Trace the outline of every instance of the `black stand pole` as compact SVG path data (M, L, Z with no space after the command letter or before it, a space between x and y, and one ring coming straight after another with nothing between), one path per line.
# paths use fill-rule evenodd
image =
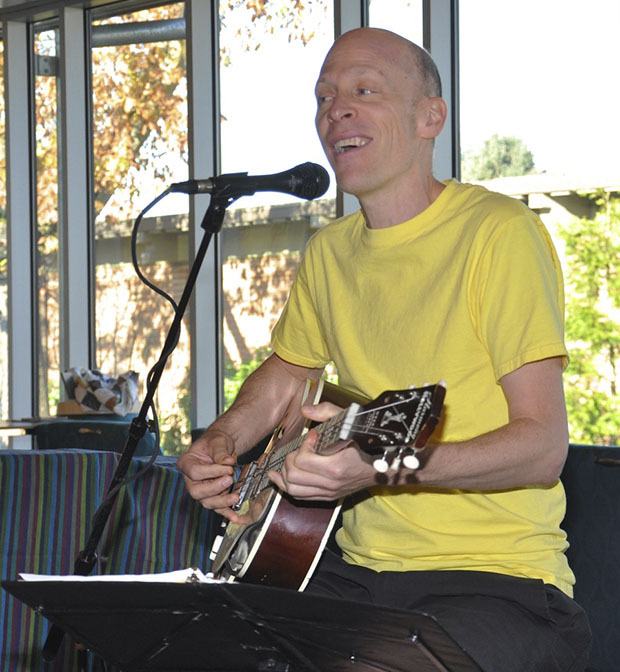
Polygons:
M112 478L108 486L105 498L93 517L92 528L84 548L79 552L74 565L74 575L89 576L97 562L97 549L117 496L139 441L147 431L147 416L167 361L177 345L183 318L209 245L214 234L219 232L223 223L226 207L236 200L241 194L235 194L226 189L217 194L213 194L208 208L200 225L205 231L203 238L190 271L173 320L164 343L158 362L153 368L147 387L146 394L139 412L130 425L129 434ZM43 649L43 658L47 661L52 661L57 654L64 637L64 630L53 624L48 634Z

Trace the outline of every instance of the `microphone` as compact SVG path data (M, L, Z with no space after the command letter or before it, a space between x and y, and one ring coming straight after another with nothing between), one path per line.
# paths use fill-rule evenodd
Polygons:
M171 184L169 192L192 194L201 194L205 193L238 197L246 195L251 195L258 191L273 191L285 193L308 200L314 199L323 195L328 189L330 180L327 171L318 164L307 162L279 173L264 175L257 175L251 176L246 173L232 173L201 180L191 180Z

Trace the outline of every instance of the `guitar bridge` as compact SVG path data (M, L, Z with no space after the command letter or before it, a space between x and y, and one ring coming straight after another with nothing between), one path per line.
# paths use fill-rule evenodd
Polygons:
M245 500L247 495L250 488L253 483L253 475L257 468L257 463L253 462L249 467L247 472L244 477L244 481L239 491L239 498L237 502L231 507L234 512L239 511L242 505Z

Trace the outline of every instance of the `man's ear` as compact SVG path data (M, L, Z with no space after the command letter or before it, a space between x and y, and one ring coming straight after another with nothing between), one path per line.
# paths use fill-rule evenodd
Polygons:
M428 139L433 139L437 137L443 128L447 117L447 106L445 100L440 97L426 97L421 102L418 109L418 130L420 137Z

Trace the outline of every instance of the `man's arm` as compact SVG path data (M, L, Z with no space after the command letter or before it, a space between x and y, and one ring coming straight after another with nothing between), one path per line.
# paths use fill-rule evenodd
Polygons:
M323 370L303 367L286 362L274 354L265 360L244 382L235 401L178 460L178 465L184 476L188 493L207 508L214 509L230 520L237 521L238 517L230 508L237 500L237 495L227 492L232 483L233 469L238 454L242 454L251 448L277 425L291 402L301 396L308 378L318 379Z
M568 450L568 430L562 380L562 361L559 357L529 363L506 375L500 381L508 404L509 422L504 426L468 441L444 445L431 449L425 468L420 473L420 483L444 487L476 490L507 489L530 485L552 485L559 478Z
M413 482L430 487L486 491L517 488L532 485L552 485L558 478L565 460L568 446L567 424L562 381L562 363L559 357L529 363L506 375L500 381L508 404L509 420L507 424L488 433L463 442L429 445L424 452L423 468L415 472L404 469L390 477L392 485L402 485ZM316 438L311 431L309 438L299 450L288 456L281 474L271 474L274 482L293 496L302 499L334 499L379 483L379 477L369 463L361 458L357 449L349 448L331 456L317 455L312 449ZM335 410L325 405L306 410L306 415L315 420L325 420Z

